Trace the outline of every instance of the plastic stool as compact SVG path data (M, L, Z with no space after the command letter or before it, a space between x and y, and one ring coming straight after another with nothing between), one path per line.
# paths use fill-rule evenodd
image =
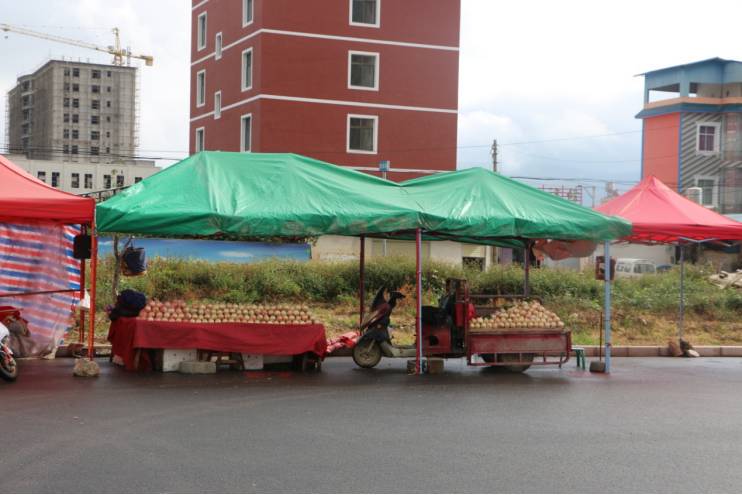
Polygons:
M576 366L584 371L586 368L586 363L585 352L584 348L578 347L573 347L572 349L575 354L576 362Z

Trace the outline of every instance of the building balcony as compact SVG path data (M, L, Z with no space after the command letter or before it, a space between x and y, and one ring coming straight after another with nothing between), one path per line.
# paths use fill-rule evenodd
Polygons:
M742 96L724 97L680 96L645 103L641 112L635 116L638 118L642 118L671 113L680 112L707 112L711 113L720 112L742 112Z
M684 104L703 105L713 105L717 106L732 105L742 105L742 97L733 97L715 98L713 97L688 96L684 97L677 97L646 103L644 106L644 110Z

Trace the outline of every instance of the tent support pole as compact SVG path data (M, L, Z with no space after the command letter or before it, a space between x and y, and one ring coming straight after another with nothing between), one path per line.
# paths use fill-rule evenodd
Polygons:
M91 279L90 285L91 297L91 306L89 312L90 322L88 330L88 357L92 360L95 354L94 344L95 330L96 304L96 287L98 252L98 246L97 235L95 227L95 222L93 221L91 225L91 265L90 275Z
M605 241L604 244L604 303L604 311L605 355L605 372L610 374L611 368L611 350L612 346L611 341L611 274L610 241Z
M86 261L84 258L80 260L80 302L84 298L86 285ZM78 307L80 313L79 322L79 328L78 343L81 344L84 342L85 336L85 314L79 305ZM87 234L87 228L84 224L81 228L81 234Z
M421 360L422 358L422 327L421 316L422 294L422 275L421 271L422 253L422 231L418 228L416 231L416 335L417 339L416 360L416 374L422 374L423 372Z
M361 234L360 239L359 270L359 327L363 323L364 315L365 283L365 236Z
M679 244L680 254L680 299L678 321L678 338L679 340L683 339L684 333L684 321L685 305L684 290L685 268L685 247L682 243Z
M526 240L524 251L524 294L525 298L530 296L530 276L531 254L531 242Z

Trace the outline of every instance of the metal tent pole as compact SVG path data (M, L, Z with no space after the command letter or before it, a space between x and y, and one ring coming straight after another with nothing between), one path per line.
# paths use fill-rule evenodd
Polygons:
M422 329L421 314L422 292L422 282L421 267L422 249L421 228L416 230L416 313L416 335L417 339L416 360L416 370L417 374L422 374L422 368L421 364L422 354Z
M98 249L97 235L94 220L91 226L91 263L90 278L91 276L90 287L91 295L90 302L91 306L89 312L90 322L88 330L88 358L93 359L95 353L94 346L95 327L96 307L96 297Z
M680 255L680 303L679 307L678 328L678 336L679 340L683 338L684 334L684 308L685 304L684 291L685 265L684 267L685 256L684 254L685 250L685 246L679 243Z
M605 316L604 321L605 343L605 372L610 374L611 368L611 282L611 269L610 246L610 241L604 241L604 312Z
M360 238L359 273L359 303L360 307L359 316L359 327L363 323L365 304L364 306L365 294L365 236L361 234Z
M529 298L530 294L530 276L531 254L531 245L530 241L526 241L524 251L524 296Z
M85 282L86 274L86 261L84 258L80 260L80 303L84 298L85 294L86 280ZM85 314L81 307L78 304L78 309L80 313L78 343L81 344L84 342L85 336ZM82 235L86 234L87 231L85 226L82 226L81 231Z

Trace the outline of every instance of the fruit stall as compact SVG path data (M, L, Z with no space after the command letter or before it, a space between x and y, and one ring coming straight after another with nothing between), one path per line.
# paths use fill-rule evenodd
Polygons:
M203 152L192 156L146 179L98 205L99 233L124 235L142 235L165 238L294 241L325 234L353 236L393 232L397 230L412 231L419 225L419 214L397 186L362 173L296 155L250 153ZM328 348L324 327L305 305L257 304L245 305L174 301L151 301L135 315L117 318L110 324L109 335L115 360L130 370L173 368L176 361L218 361L232 366L252 369L279 360L292 360L303 369L317 368Z
M147 303L137 317L118 317L112 323L109 330L109 339L112 344L112 360L131 371L177 371L181 361L208 361L238 369L260 369L266 363L292 362L301 367L302 371L319 368L327 346L324 326L312 316L307 305L287 305L207 303L187 303L181 300L163 301L152 300Z

